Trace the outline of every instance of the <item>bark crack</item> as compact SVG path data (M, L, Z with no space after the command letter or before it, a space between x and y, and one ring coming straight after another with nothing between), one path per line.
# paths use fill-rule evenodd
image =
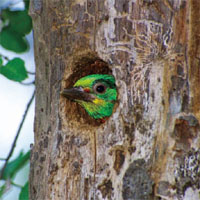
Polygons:
M98 14L98 0L96 0L95 7L94 23L94 27L93 40L93 49L95 52L96 48L96 36L97 28Z
M94 132L94 200L95 200L96 188L96 175L97 161L97 152L96 137L96 132Z

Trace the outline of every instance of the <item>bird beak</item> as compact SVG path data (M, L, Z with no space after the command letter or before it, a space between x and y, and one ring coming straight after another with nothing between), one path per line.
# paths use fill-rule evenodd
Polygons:
M75 88L65 89L61 92L61 95L71 100L80 100L88 102L90 102L96 98L92 97L94 96L90 94L85 92L84 91L82 87L73 87Z

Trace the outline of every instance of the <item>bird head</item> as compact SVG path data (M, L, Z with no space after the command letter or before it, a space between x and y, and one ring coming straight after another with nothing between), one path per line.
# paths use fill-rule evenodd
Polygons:
M72 88L68 89L64 89L61 93L63 96L71 100L73 100L80 104L87 112L92 118L97 119L102 119L110 116L112 113L114 106L115 103L117 99L117 91L115 83L115 79L112 75L102 74L94 74L83 77L76 82Z

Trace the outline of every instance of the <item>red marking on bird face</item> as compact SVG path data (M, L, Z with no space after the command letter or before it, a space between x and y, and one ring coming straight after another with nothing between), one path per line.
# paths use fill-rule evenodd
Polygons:
M90 88L84 88L84 92L89 93L90 93Z

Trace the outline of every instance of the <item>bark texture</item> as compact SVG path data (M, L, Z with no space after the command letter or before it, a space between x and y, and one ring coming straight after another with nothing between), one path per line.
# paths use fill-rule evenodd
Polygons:
M35 143L32 150L30 178L30 199L38 200L45 199L90 200L94 199L109 200L182 199L194 200L199 199L200 185L200 63L200 1L196 0L64 0L32 0L30 13L33 19L34 28L36 73L36 104L35 127ZM91 119L80 106L61 97L60 92L63 88L72 86L80 77L94 73L112 73L115 77L118 90L118 102L112 116L103 125Z

